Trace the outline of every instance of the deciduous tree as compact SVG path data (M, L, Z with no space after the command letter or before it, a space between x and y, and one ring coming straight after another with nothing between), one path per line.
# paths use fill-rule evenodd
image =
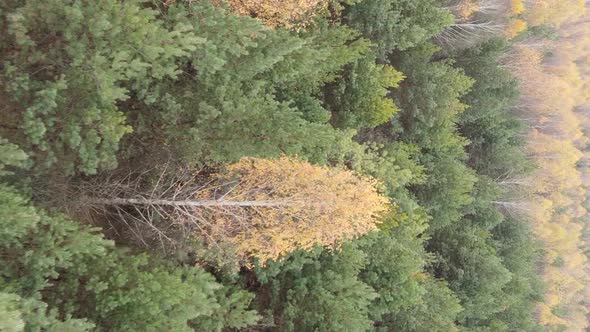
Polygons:
M166 237L162 229L152 224L154 215L168 217L167 222L195 233L214 244L231 242L238 257L244 259L254 257L263 263L269 259L276 259L295 249L309 249L316 245L333 246L343 240L364 234L376 228L380 215L388 209L388 200L378 193L377 182L367 177L361 177L350 171L318 166L291 158L283 157L275 160L244 158L238 162L227 166L227 171L213 176L206 184L199 183L194 177L172 176L173 180L167 180L163 172L155 187L140 191L122 181L101 186L89 187L94 198L86 198L84 203L112 207L121 212L125 206L133 207L145 221L152 225L157 234Z

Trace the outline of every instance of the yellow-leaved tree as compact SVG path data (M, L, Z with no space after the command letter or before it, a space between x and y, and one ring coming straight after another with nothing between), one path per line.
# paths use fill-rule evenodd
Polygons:
M533 0L525 2L527 9L522 17L530 21L528 25L551 24L561 38L554 41L544 40L538 37L531 37L517 41L501 60L501 66L511 71L518 81L520 88L520 98L512 111L529 126L524 149L528 158L536 164L532 182L517 178L513 183L526 183L526 196L531 198L529 202L500 202L507 206L527 212L537 237L544 244L542 275L545 282L544 301L538 305L537 316L540 324L549 330L585 331L588 325L586 316L590 310L587 299L590 276L587 255L584 251L585 245L581 236L589 213L586 208L587 150L588 139L587 134L588 118L584 108L588 101L584 79L587 75L586 67L587 41L585 34L588 15L576 22L570 22L575 16L584 14L584 8L580 8L580 1Z
M375 229L379 215L387 210L388 200L377 192L375 180L357 175L351 171L318 166L287 157L283 157L276 160L249 158L243 158L238 162L228 166L228 172L217 176L216 183L236 182L228 191L224 198L230 202L259 202L263 205L250 207L242 206L238 207L226 206L225 209L213 210L211 220L215 221L216 227L211 231L211 236L218 239L228 238L234 245L238 254L243 257L254 256L263 261L276 258L296 249L308 249L317 244L332 246L344 239L364 234ZM204 199L215 196L214 189L199 192L197 199Z
M524 0L526 11L524 14L530 26L537 26L545 24L557 27L565 23L574 21L584 15L585 11L585 0Z
M522 14L525 10L525 5L523 1L524 0L511 0L510 3L510 14L514 15L518 15Z
M505 29L505 33L506 37L510 39L515 37L522 32L527 29L527 22L521 19L513 19L508 22L508 23Z
M85 203L94 206L100 206L125 218L127 223L133 218L138 219L144 228L153 230L153 236L169 239L179 234L178 230L182 230L182 234L201 238L210 245L232 247L232 253L244 262L251 258L257 258L262 264L269 259L276 259L295 249L309 249L315 245L334 246L344 239L356 237L376 229L380 216L389 209L389 200L379 193L374 179L357 175L351 171L315 165L288 157L275 159L244 158L237 162L227 166L226 170L199 180L203 175L174 172L174 176L162 175L152 186L144 186L145 179L104 182L91 190L93 197L85 197Z

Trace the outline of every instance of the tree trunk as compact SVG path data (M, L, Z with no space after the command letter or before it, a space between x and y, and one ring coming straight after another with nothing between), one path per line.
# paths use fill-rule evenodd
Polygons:
M169 206L184 207L188 206L197 207L232 206L239 207L275 207L292 205L288 202L284 201L239 201L217 200L173 200L159 199L137 198L88 198L87 201L91 203L105 205L152 205Z

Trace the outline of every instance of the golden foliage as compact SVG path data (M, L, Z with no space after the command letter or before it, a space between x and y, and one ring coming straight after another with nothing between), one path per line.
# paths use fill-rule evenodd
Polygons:
M524 15L530 26L537 26L546 24L558 27L565 23L573 21L577 19L585 13L585 0L527 0L526 5L527 9Z
M559 49L573 49L564 44L568 40L563 40L553 47L540 40L525 40L517 43L502 59L502 65L513 73L520 83L521 97L515 111L529 126L525 151L537 166L529 189L534 207L529 213L536 235L544 243L546 264L543 269L543 276L547 286L544 303L540 304L538 310L539 322L551 329L561 326L573 331L583 330L588 325L584 318L587 308L583 299L586 284L590 282L587 257L582 251L581 239L582 227L577 218L588 217L588 212L580 206L585 199L585 193L582 189L584 176L577 163L585 157L581 150L589 142L582 128L582 118L574 112L577 106L587 101L584 95L579 62L568 52ZM556 50L557 55L551 62L544 58L544 53ZM560 52L566 52L568 56L562 56Z
M295 29L303 27L309 24L317 13L327 8L328 1L324 0L227 0L231 10L237 14L257 17L270 27L282 26L289 29Z
M513 38L522 32L527 29L527 24L524 20L518 19L514 19L509 22L505 30L505 35L509 38Z
M456 7L455 13L459 19L466 19L472 16L478 9L478 4L473 0L462 0Z
M515 16L521 14L525 11L525 6L523 0L511 0L510 5L510 14L511 14Z
M344 239L355 237L376 229L379 217L389 208L389 200L377 192L377 183L374 179L360 176L350 171L319 166L287 157L282 157L276 160L245 158L227 167L227 172L216 176L217 188L201 191L196 199L205 199L216 196L219 187L227 183L235 183L222 196L226 202L240 202L241 206L232 206L228 204L222 209L214 209L210 216L215 223L208 232L208 236L218 242L228 242L232 244L238 257L245 259L252 257L258 258L262 264L269 259L276 259L295 249L310 249L315 245L334 246Z

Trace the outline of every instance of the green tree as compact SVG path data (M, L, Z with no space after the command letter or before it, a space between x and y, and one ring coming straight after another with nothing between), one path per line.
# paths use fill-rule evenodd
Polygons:
M378 58L382 60L386 59L387 54L395 50L405 50L424 42L438 33L453 22L453 18L450 12L437 6L436 0L364 0L346 8L345 21L375 43Z
M13 189L3 185L0 189L0 249L2 253L0 271L3 277L0 287L3 293L12 293L12 309L7 311L14 317L14 307L19 308L26 330L34 331L52 329L56 331L65 326L94 327L99 330L118 331L142 330L155 331L163 330L188 331L205 328L220 330L225 326L242 327L257 320L256 314L247 309L251 296L238 290L228 304L227 295L213 277L197 267L176 267L151 259L146 255L132 255L113 248L113 244L97 234L97 230L82 226L62 216L51 216L28 205L27 201ZM210 320L211 316L218 317L213 326ZM220 304L217 298L225 299Z
M462 309L456 296L448 287L446 283L435 279L429 276L425 276L421 284L424 290L424 296L416 303L402 310L394 319L392 329L396 331L411 332L416 332L431 331L435 332L460 331L454 320Z
M359 274L360 279L374 289L379 296L372 302L369 308L370 316L377 326L386 327L390 330L398 330L400 317L406 313L405 311L420 303L427 294L422 282L423 270L430 258L426 253L423 246L423 240L418 236L427 228L423 220L406 219L387 231L376 232L362 238L357 241L358 248L366 254L366 264Z
M393 64L402 71L407 78L403 82L395 94L403 112L400 112L399 121L402 127L402 138L416 143L425 148L434 149L440 146L457 146L457 139L452 139L456 131L455 125L458 115L465 110L466 105L461 102L460 98L466 94L475 82L461 70L453 66L453 61L449 60L431 61L431 59L438 50L436 46L427 43L396 56L391 57Z
M204 41L180 24L175 31L168 31L156 17L158 12L144 7L139 1L120 2L114 1L103 1L88 3L52 0L23 2L15 1L3 2L0 8L0 25L5 32L0 41L0 53L4 61L0 77L0 87L11 99L9 110L15 114L15 124L23 128L28 144L27 149L33 151L32 157L45 166L53 164L58 160L72 170L74 166L86 173L94 173L100 168L113 168L116 164L115 152L122 136L131 131L119 106L121 102L130 98L130 89L139 94L146 92L153 79L175 79L180 72L175 59L185 56Z
M271 306L264 308L274 312L274 321L278 329L286 331L364 331L371 328L372 322L369 318L369 304L378 296L371 287L359 280L358 274L365 264L365 254L349 243L343 243L341 248L332 252L325 251L319 248L312 252L306 252L300 251L290 254L284 259L278 262L268 262L264 268L256 270L256 275L259 281L267 291L259 292L263 297L270 292L269 299L259 298L259 302L269 303Z
M457 131L456 125L457 117L466 107L459 100L472 86L473 80L466 76L462 70L453 67L450 60L430 61L437 49L433 44L424 44L392 58L392 62L405 73L407 77L395 94L402 110L396 120L399 125L399 135L402 140L413 143L421 149L416 158L426 169L427 180L413 188L416 195L432 218L430 225L432 230L455 222L463 215L462 208L471 202L470 193L476 180L474 172L465 165L466 155L463 147L469 143Z
M53 1L8 2L2 3L0 23L7 33L2 36L0 53L5 60L0 75L0 89L4 95L9 96L10 125L24 129L23 146L40 168L52 166L70 173L77 171L92 175L100 169L113 169L117 164L116 154L126 133L124 151L127 156L145 155L147 150L169 150L191 162L207 160L234 161L243 155L274 156L280 153L301 154L328 149L339 140L349 141L352 134L334 130L324 117L313 123L304 115L314 111L305 108L319 106L312 95L322 85L334 79L342 66L363 56L369 46L355 31L345 26L322 24L298 35L281 29L269 29L253 18L234 16L204 1L149 6L140 0L122 3L112 0L90 3ZM294 95L287 91L306 91ZM312 100L303 104L297 99Z
M523 142L519 135L523 132L523 124L510 112L510 108L516 101L518 93L516 80L509 72L499 67L498 59L507 46L504 40L492 40L462 51L456 55L456 65L464 69L467 75L475 79L475 83L471 89L462 99L469 106L459 117L460 130L470 141L467 150L469 154L469 163L480 173L497 178L505 174L522 174L531 169L521 149Z
M543 287L541 277L538 272L539 267L542 266L542 255L540 245L535 238L528 221L511 218L507 218L491 231L496 244L497 251L507 269L513 274L509 283L504 288L504 296L507 300L507 307L497 315L496 319L507 325L509 331L540 331L544 330L538 324L534 313L537 303L542 301Z
M365 128L375 127L390 120L397 113L397 108L392 99L387 97L388 89L395 88L403 78L402 74L388 65L375 64L375 57L369 56L345 67L343 78L328 86L326 90L326 100L335 117L333 121L338 127Z
M1 137L0 138L0 176L11 175L13 172L6 168L9 167L16 167L18 168L26 166L26 162L28 161L28 156L25 152L20 149L18 145L10 143L9 141Z
M437 256L433 267L435 275L448 281L450 287L458 296L464 309L460 314L458 320L463 326L470 326L489 319L503 310L506 304L503 289L511 279L511 274L503 264L494 247L489 231L476 227L465 221L443 229L439 229L429 242L429 249Z
M327 163L327 157L340 147L350 144L354 132L336 130L328 124L329 117L315 96L322 85L334 79L342 66L359 58L367 51L368 44L353 30L344 26L330 26L324 23L298 35L279 29L268 29L252 18L229 15L221 9L197 1L189 7L175 5L168 8L167 25L177 24L190 25L196 35L206 39L204 46L191 53L184 70L193 74L176 81L164 81L151 91L153 103L138 108L136 131L140 136L153 141L154 135L163 141L166 147L189 162L202 161L237 161L241 156L274 157L280 154L297 155L321 163ZM156 117L152 112L143 112L145 107L159 110Z

